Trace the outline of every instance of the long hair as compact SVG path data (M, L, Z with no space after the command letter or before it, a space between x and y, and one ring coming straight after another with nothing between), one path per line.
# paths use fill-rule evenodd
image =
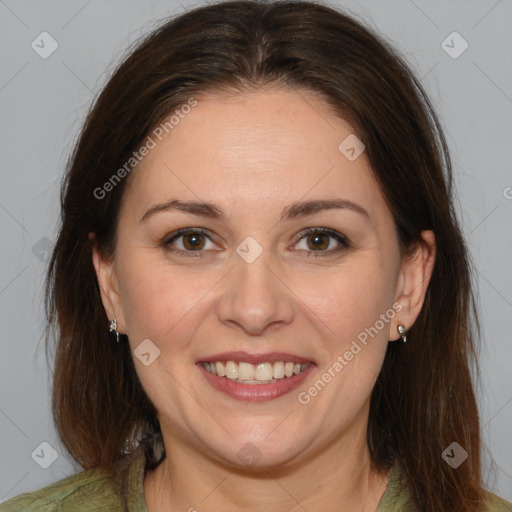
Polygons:
M348 121L366 148L366 156L394 218L399 242L404 254L421 242L420 231L432 229L436 237L436 260L422 310L409 332L407 345L390 344L371 398L367 439L373 466L384 471L394 463L400 464L414 500L423 511L476 511L482 499L479 420L472 380L472 368L476 368L474 341L478 328L470 262L453 203L451 162L440 124L424 90L398 52L359 21L323 4L305 1L268 1L235 0L200 7L168 20L140 41L114 72L91 107L67 167L61 191L61 225L46 279L46 306L49 330L56 334L52 404L55 424L66 450L85 468L102 468L114 479L118 462L141 442L160 432L155 409L138 381L128 344L112 341L91 258L92 243L87 234L94 231L101 253L108 258L114 255L118 209L129 176L119 172L163 119L202 93L225 91L243 93L257 88L278 87L318 93L337 116ZM468 452L468 460L454 471L441 457L442 453L454 440ZM115 173L122 178L106 189L106 185Z

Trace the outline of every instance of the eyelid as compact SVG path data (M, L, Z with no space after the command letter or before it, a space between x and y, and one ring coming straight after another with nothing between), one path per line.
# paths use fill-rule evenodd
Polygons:
M165 237L162 242L162 247L167 248L177 239L188 234L194 233L198 233L203 235L209 240L213 243L215 243L211 236L210 237L209 231L203 228L183 228L174 232L170 235ZM175 249L175 252L200 253L205 251L184 251L180 249Z
M333 229L324 227L314 227L312 228L308 228L300 233L298 242L297 240L294 245L299 242L311 234L317 233L327 235L336 240L341 247L335 249L325 250L317 250L319 251L310 250L306 251L308 255L313 257L326 255L326 256L339 253L341 251L351 248L352 246L351 242L347 236Z

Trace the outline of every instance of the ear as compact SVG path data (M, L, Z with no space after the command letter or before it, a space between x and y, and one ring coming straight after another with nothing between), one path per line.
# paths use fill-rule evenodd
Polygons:
M89 239L95 242L92 249L92 259L98 281L102 301L108 320L117 319L117 330L121 333L126 333L126 325L120 298L117 275L115 269L114 261L106 260L100 252L98 248L98 243L96 242L94 233L89 233Z
M427 288L431 278L435 262L436 248L436 244L434 232L430 230L426 230L421 232L422 241L418 243L412 254L405 256L402 262L400 276L397 287L397 294L396 303L400 304L401 308L395 317L395 321L390 324L390 335L388 339L392 340L396 340L400 338L397 329L398 324L404 324L407 331L414 324L420 312L423 305Z

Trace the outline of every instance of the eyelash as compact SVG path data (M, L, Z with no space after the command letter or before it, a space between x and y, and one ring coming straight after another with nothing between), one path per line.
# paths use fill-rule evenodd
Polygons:
M351 244L348 238L344 235L334 230L327 228L309 228L300 234L299 239L296 243L298 243L310 235L315 233L328 235L335 239L341 246L340 248L328 251L324 250L312 251L314 250L309 250L306 257L313 257L313 258L329 256L342 251L351 247ZM206 231L200 228L185 228L179 230L163 241L162 246L166 249L170 250L177 255L181 255L185 257L198 258L204 257L203 255L205 251L185 251L178 249L170 249L170 245L177 239L183 236L191 233L205 235L212 243L213 241Z

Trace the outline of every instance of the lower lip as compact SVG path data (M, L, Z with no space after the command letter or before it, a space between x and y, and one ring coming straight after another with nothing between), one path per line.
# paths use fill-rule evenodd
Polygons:
M200 362L196 364L202 372L208 382L215 388L227 394L233 398L246 401L268 401L279 397L296 389L308 376L314 369L315 365L312 363L301 373L290 377L281 379L273 383L263 384L241 384L225 377L219 377L206 370Z

